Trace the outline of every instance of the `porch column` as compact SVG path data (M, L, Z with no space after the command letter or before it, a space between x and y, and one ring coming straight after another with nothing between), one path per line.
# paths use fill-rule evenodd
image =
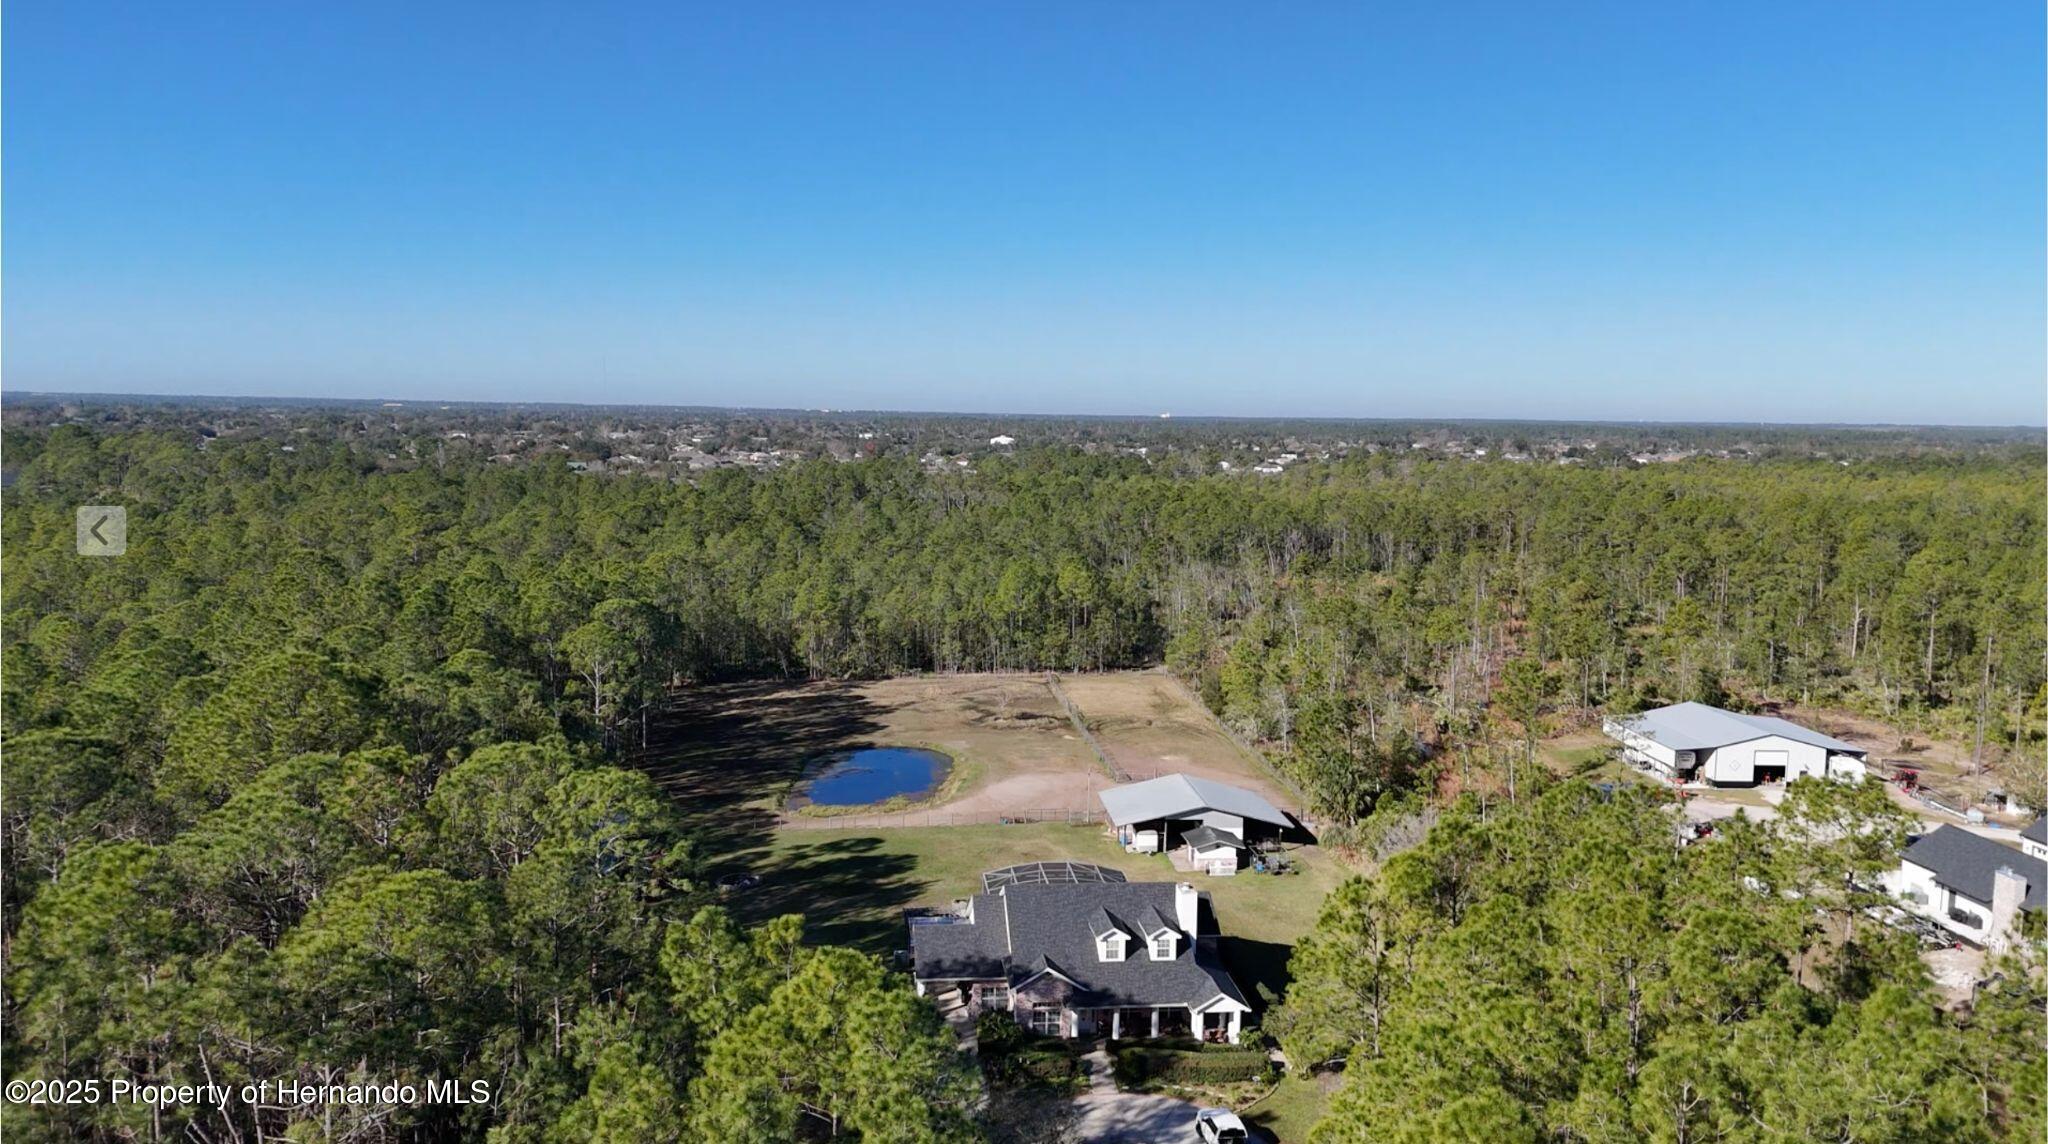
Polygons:
M1232 1011L1229 1016L1228 1035L1228 1042L1236 1045L1239 1041L1241 1013L1237 1011Z
M1116 1009L1112 1009L1111 1034L1111 1039L1121 1039L1121 1008Z
M1160 1034L1160 1011L1157 1007L1151 1008L1151 1027L1150 1034L1152 1038L1158 1038Z

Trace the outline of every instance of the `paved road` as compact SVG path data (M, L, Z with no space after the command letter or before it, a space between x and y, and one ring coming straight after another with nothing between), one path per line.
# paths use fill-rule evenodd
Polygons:
M1075 1137L1086 1144L1187 1144L1195 1140L1194 1126L1198 1105L1168 1097L1133 1093L1092 1092L1075 1099L1079 1114Z

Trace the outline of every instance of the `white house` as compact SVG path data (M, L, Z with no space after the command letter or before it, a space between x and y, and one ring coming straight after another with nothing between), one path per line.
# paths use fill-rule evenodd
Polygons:
M1680 781L1702 781L1718 785L1743 785L1813 776L1860 782L1864 775L1866 750L1783 719L1739 713L1688 701L1633 715L1609 718L1603 724L1604 732L1622 744L1624 756Z
M1250 1004L1219 962L1212 911L1191 883L1127 883L1119 872L1076 863L1038 863L984 874L985 892L970 899L964 913L912 918L909 932L917 994L964 1006L970 1015L1000 1010L1034 1032L1066 1038L1101 1036L1116 1038L1179 1036L1236 1043Z
M1970 942L1997 950L2013 941L2020 913L2041 910L2048 899L2048 862L1957 826L1945 825L1916 840L1903 854L1899 868L1885 877L1887 888L1905 907Z
M1017 439L1009 435L997 435L989 439L989 445L997 447L1007 447L1014 446Z
M2048 861L2048 814L2035 819L2021 834L2021 847L2023 852L2030 857Z

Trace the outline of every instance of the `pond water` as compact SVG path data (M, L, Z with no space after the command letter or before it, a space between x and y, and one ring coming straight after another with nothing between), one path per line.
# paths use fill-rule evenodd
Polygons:
M943 753L918 748L878 747L843 752L820 760L820 768L801 791L801 797L811 803L835 806L867 805L900 796L914 799L927 794L938 787L950 770L951 760Z

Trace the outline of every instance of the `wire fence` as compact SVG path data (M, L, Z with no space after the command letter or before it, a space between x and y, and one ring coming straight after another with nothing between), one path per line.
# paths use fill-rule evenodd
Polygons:
M1086 726L1086 722L1080 711L1067 696L1054 673L1046 672L1045 681L1050 691L1068 716L1075 729L1094 752L1101 764L1113 780L1119 783L1127 783L1133 781L1130 775L1119 766Z
M979 812L962 812L936 808L927 810L915 809L897 812L820 815L791 814L784 816L783 826L793 829L861 829L985 825L1019 825L1050 822L1078 826L1106 824L1105 812L1098 807L1093 809L1081 808L1048 808Z

